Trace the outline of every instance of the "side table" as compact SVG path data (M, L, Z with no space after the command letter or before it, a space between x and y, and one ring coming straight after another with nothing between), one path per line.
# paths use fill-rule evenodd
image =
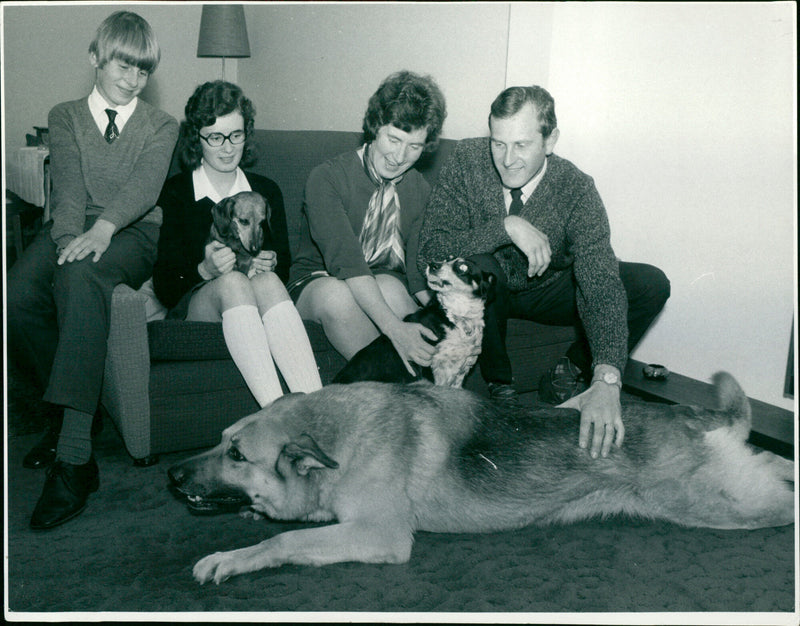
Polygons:
M15 253L17 259L24 248L23 226L41 215L43 223L50 219L50 185L49 150L34 146L20 148L9 154L6 160L6 202L5 215Z

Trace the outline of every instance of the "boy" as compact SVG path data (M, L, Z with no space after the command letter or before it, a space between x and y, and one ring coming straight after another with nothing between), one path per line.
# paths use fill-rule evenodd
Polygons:
M52 217L8 273L8 355L25 371L31 373L44 392L44 399L64 411L60 428L54 423L23 461L27 468L49 467L44 488L30 521L33 530L49 529L76 517L85 507L89 494L99 488L98 469L91 448L92 422L98 406L105 362L111 297L114 287L122 282L137 289L152 273L162 212L155 204L167 173L178 130L177 120L137 98L160 61L160 49L150 25L135 13L120 11L109 16L99 27L89 49L89 61L95 69L95 86L88 98L58 104L48 114L52 184Z

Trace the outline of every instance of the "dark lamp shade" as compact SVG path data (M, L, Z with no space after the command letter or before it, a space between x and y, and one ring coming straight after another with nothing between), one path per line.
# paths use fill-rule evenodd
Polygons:
M220 57L237 58L250 57L250 52L243 5L213 4L211 5L203 5L202 10L197 52L197 57Z

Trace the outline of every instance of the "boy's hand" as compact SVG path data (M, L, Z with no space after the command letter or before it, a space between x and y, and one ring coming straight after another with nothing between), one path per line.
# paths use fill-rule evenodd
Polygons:
M93 262L97 262L110 245L111 239L116 229L114 224L102 219L97 219L91 228L84 233L76 237L71 241L61 250L57 261L58 265L62 265L66 262L71 262L84 259L91 254L93 255Z

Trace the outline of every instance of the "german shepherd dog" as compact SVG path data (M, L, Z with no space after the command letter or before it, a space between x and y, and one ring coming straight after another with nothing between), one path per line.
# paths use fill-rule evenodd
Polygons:
M216 240L228 246L236 254L236 264L235 269L247 275L253 260L262 250L264 231L264 223L269 219L269 208L263 196L259 193L250 191L237 193L233 196L223 199L212 208L212 215L213 221L209 235L209 241Z
M593 517L620 514L667 520L680 525L726 529L750 529L791 524L794 518L794 463L769 452L759 452L745 444L751 421L748 399L731 376L723 373L714 376L720 404L718 410L640 402L622 405L627 438L605 458L594 459L576 444L580 413L562 408L530 409L501 406L468 391L421 382L411 384L361 383L329 386L311 394L290 394L224 430L219 446L176 465L168 470L172 485L196 512L212 512L222 505L247 504L256 516L330 524L284 532L253 546L212 554L200 560L192 570L197 582L220 582L231 576L285 564L322 565L346 561L399 564L409 560L415 531L477 533L515 529L532 524L567 523Z
M412 382L424 377L438 385L460 387L480 354L484 325L484 305L491 297L495 283L495 275L480 270L474 262L459 257L445 262L431 262L426 269L427 283L434 296L427 305L405 317L403 321L421 323L437 335L437 350L429 368L412 363L416 376L410 374L388 337L381 335L355 355L335 377L333 383L348 383L360 381L395 382Z

